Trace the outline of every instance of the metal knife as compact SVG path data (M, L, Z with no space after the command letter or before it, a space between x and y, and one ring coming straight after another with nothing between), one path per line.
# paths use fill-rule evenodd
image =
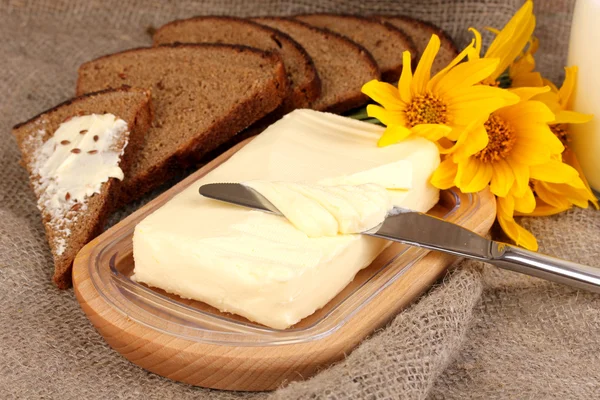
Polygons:
M471 231L457 225L429 215L395 207L380 225L362 233L371 236L459 256L483 261L505 269L525 274L595 292L600 293L600 268L587 266L530 251L504 243L489 240ZM282 215L278 209L257 191L238 183L217 183L200 186L199 193L206 197L275 214Z

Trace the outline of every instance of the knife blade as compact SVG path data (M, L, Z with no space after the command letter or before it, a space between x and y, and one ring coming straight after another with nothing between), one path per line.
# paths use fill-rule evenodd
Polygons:
M414 246L486 262L502 268L583 289L600 293L600 269L556 258L485 238L463 227L430 215L401 208L394 207L381 224L360 234L367 235ZM199 192L204 197L283 216L281 212L267 199L254 189L238 183L213 183L200 186Z

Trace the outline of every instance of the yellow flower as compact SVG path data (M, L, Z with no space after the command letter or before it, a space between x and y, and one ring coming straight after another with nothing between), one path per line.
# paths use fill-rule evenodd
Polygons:
M482 125L480 121L474 121L463 131L454 146L441 153L449 153L432 176L432 185L444 189L455 186L465 193L481 191L489 184L491 192L500 197L506 197L511 193L513 197L521 198L529 189L530 170L532 166L545 165L559 173L565 173L557 161L553 161L553 157L562 153L564 147L558 138L552 133L547 124L554 119L554 115L546 105L539 101L529 100L537 94L549 88L522 88L511 90L523 100L517 104L502 108L492 113Z
M564 211L570 208L573 203L583 207L587 207L588 199L586 196L581 197L581 192L586 190L585 185L579 176L579 172L574 168L563 161L561 155L556 155L550 163L532 167L530 171L531 175L532 183L537 199L537 207L529 213L533 215L550 215Z
M587 208L591 200L597 208L598 206L597 200L587 185L580 177L579 171L571 166L578 163L574 155L568 148L563 153L562 157L566 164L572 171L569 177L561 179L551 176L552 181L547 181L535 179L532 181L535 193L537 197L535 210L527 214L533 216L544 216L553 215L568 210L574 205L583 208ZM533 173L532 178L537 177ZM547 177L540 179L548 179Z
M431 66L440 48L440 41L436 35L432 35L431 39L422 56L413 76L410 64L410 52L403 52L404 66L397 88L390 84L373 80L363 86L362 91L380 105L368 105L367 110L368 116L376 118L388 127L377 144L384 146L399 142L411 135L418 135L436 141L443 137L449 137L454 140L451 133L453 129L465 127L471 120L485 118L493 111L507 105L518 103L518 96L501 89L477 84L488 77L497 67L498 59L481 59L460 63L472 49L471 45L466 48L445 68L434 76L430 77Z
M528 187L522 196L516 196L510 192L506 197L502 197L497 198L497 219L501 227L506 234L510 238L518 245L533 251L537 251L538 247L537 241L533 234L518 224L514 219L515 211L526 213L531 212L535 207L536 203L531 189Z
M555 115L555 119L549 123L555 125L575 123L586 123L592 119L593 115L572 111L572 99L575 88L576 81L578 70L577 66L565 67L565 78L560 89L557 89L553 84L549 84L552 90L548 92L536 95L533 99L538 100L543 102L552 110Z
M556 214L569 209L573 205L586 209L590 201L598 209L598 201L586 181L574 153L568 149L568 123L584 123L590 121L593 116L572 111L572 95L575 87L577 67L567 67L565 79L560 89L555 88L550 92L535 96L534 99L544 102L555 114L555 119L549 123L552 131L563 143L565 147L561 160L571 167L574 172L570 180L555 181L542 179L534 181L534 190L538 199L538 205L531 215L539 216Z
M540 73L535 71L534 70L536 66L534 55L536 53L540 43L536 37L532 36L529 41L527 48L509 67L508 72L510 83L510 87L541 87L546 85Z
M488 48L483 58L495 58L499 60L498 64L492 73L482 83L494 86L498 84L497 80L519 56L529 41L535 28L535 17L533 14L533 1L527 0L523 5L508 22L501 31L493 31L498 33ZM469 54L469 59L476 59L480 57L482 41L481 36L477 30L470 28L475 35L475 51Z

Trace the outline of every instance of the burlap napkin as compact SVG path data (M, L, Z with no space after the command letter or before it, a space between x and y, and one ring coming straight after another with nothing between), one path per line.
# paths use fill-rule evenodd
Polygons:
M306 381L292 384L274 393L242 394L206 390L169 381L134 366L109 348L86 319L71 291L58 291L51 283L52 262L25 172L18 165L18 152L9 127L73 95L77 65L102 54L151 43L146 30L175 18L201 14L258 15L268 14L281 15L311 11L405 13L438 23L462 44L468 39L467 26L502 25L521 4L521 0L445 1L302 0L167 2L104 0L81 2L43 0L38 2L0 1L0 206L0 398L120 399L137 398L233 398L244 397L309 398L328 397L340 399L391 398L595 398L600 392L600 297L467 261L423 298L366 341L344 361ZM600 212L575 210L553 218L531 219L524 222L540 239L543 251L590 265L599 265ZM559 78L565 58L572 1L536 1L537 33L541 40L539 65L552 78Z

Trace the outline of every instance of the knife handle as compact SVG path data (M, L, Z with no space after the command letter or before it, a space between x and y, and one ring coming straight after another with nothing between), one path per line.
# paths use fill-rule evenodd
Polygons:
M492 264L505 269L525 274L587 290L598 293L600 293L600 268L583 265L542 254L530 251L503 243L494 242L491 259L486 261Z

